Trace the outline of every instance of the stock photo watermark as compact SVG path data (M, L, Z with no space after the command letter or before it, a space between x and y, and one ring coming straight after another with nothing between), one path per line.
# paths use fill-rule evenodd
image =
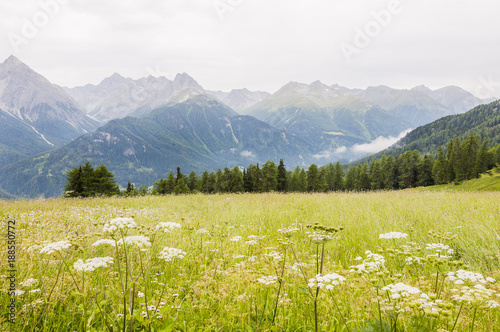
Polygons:
M245 0L215 0L213 3L214 10L215 10L220 19L220 20L224 20L226 13L234 11L235 8L241 5L244 1Z
M10 220L10 218L7 222L7 257L8 269L7 271L8 275L7 277L9 286L8 291L10 298L8 306L8 319L10 327L10 331L15 331L16 315L16 277L17 273L16 266L16 239L15 220Z
M19 32L9 32L7 37L15 53L19 52L21 46L27 44L39 34L40 30L44 28L49 24L50 20L56 16L61 11L61 6L67 4L69 0L42 0L38 2L39 8L30 18L26 17L22 18L22 24Z
M484 76L479 76L478 80L480 84L476 86L475 90L475 94L478 98L485 99L491 98L493 97L498 98L500 95L500 80L495 79L492 74L489 74L486 79Z
M382 31L390 25L394 16L399 14L404 10L399 0L392 0L387 4L386 8L378 11L371 11L370 15L374 18L366 23L363 28L355 27L355 34L351 42L346 42L344 41L340 43L340 50L349 64L353 61L353 56L361 53L363 49L367 48L371 44L372 40L380 35Z

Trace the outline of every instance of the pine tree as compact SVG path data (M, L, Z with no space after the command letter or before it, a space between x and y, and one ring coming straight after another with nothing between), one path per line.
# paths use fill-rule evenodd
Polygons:
M69 171L66 175L66 184L64 188L67 197L77 197L82 196L83 191L82 176L82 168L81 166L79 167Z
M277 181L277 190L281 192L286 192L288 189L288 185L287 172L282 158L280 161L278 168Z
M235 166L231 171L231 192L236 193L244 192L244 184L243 175L239 167Z
M308 169L307 172L307 191L312 192L316 192L321 191L320 173L316 164L311 164Z
M437 148L437 159L434 164L432 172L434 181L437 184L444 184L448 182L448 174L447 174L449 166L448 167L448 162L446 158L444 150L442 146L441 146Z
M271 161L267 161L262 167L261 171L262 177L262 191L265 192L275 191L277 188L277 169L275 163Z
M197 175L195 171L191 171L191 172L188 177L188 186L189 190L191 193L195 193L198 191L199 187L199 180Z
M338 191L343 190L344 188L344 171L340 163L341 162L337 162L335 166L335 172L334 179L333 190Z

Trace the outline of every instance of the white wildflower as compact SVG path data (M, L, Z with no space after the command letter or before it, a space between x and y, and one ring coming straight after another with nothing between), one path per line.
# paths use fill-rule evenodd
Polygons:
M110 239L102 239L97 241L91 246L108 245L109 245L113 247L115 246L115 241Z
M399 232L388 232L390 233L381 234L379 235L379 239L394 239L407 238L408 236L408 234Z
M160 253L158 255L159 258L164 260L168 262L173 260L176 259L181 259L185 257L186 254L187 253L180 249L164 247Z
M257 279L257 281L266 285L268 285L276 283L278 278L277 276L264 276L262 277Z
M162 230L165 232L170 232L176 229L177 228L181 228L181 224L174 222L161 222L154 228L157 230Z
M332 273L330 274L323 275L319 274L314 278L309 279L308 284L309 287L314 288L321 288L325 287L326 289L331 290L335 288L333 287L342 284L347 279L342 276L338 274L334 273Z
M105 267L109 266L106 264L112 264L113 262L113 258L111 257L98 257L94 258L88 259L84 262L81 258L73 264L74 269L79 272L90 272L100 267Z
M145 294L139 291L138 292L137 296L140 298L144 297L145 295Z
M250 240L245 242L247 243L245 244L250 245L257 245L257 241L255 240Z
M238 242L238 241L242 240L242 236L234 236L229 240L233 242Z
M291 226L287 228L278 229L278 232L282 233L285 237L291 237L295 232L299 231L299 229L295 227Z
M50 243L46 245L41 249L40 253L45 253L50 254L56 251L60 251L64 249L66 249L72 246L72 245L69 241L65 240L57 242L51 243Z
M447 276L448 276L448 279L456 284L464 284L465 282L476 283L478 282L484 284L489 283L487 282L494 283L496 279L489 277L485 278L482 274L463 270L459 270L455 272L449 272Z
M391 298L396 299L400 298L401 297L410 297L411 295L420 294L421 292L418 288L407 285L403 283L398 283L396 284L390 284L382 288L381 290L390 292L391 294Z
M198 229L196 232L196 234L198 234L210 236L210 234L208 230L204 228L200 228L202 229Z
M132 218L125 218L121 217L119 218L114 218L104 225L103 232L108 233L113 233L119 229L135 228L138 226Z
M25 291L17 289L14 291L14 296L20 296L24 294L25 292Z
M430 244L426 244L426 248L424 249L436 251L435 252L435 254L427 255L430 256L440 257L447 258L451 258L448 255L452 255L454 254L454 250L450 248L450 246L442 244L443 243L432 243ZM443 254L446 253L447 255Z
M33 286L34 285L38 283L38 281L37 279L29 278L19 284L20 286L28 288Z
M283 255L281 253L274 251L271 252L267 254L264 255L267 257L272 258L276 260L279 260L283 258Z
M124 238L126 239L120 239L120 240L116 242L120 245L122 245L125 241L125 244L129 245L133 245L139 247L139 248L146 247L151 247L151 245L149 237L138 235L140 236L128 236Z

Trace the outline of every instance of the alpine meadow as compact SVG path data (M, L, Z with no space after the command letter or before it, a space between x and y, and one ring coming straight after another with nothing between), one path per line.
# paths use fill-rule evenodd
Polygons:
M399 0L317 1L285 0L189 0L105 1L30 0L0 2L0 252L0 332L500 332L500 46L495 33L500 31L500 2L464 0L416 1Z

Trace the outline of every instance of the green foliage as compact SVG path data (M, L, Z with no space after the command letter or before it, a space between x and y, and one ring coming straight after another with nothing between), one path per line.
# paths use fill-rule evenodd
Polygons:
M119 188L112 173L107 170L106 166L102 165L99 166L94 169L88 161L83 167L81 166L70 171L67 174L65 189L67 197L92 197L102 195L114 195L119 194Z

